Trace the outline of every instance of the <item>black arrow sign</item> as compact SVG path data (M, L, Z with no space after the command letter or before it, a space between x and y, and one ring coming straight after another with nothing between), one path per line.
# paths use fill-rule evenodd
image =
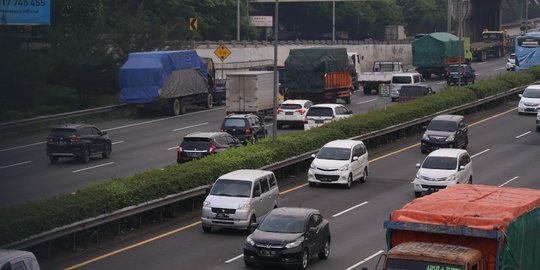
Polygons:
M189 27L190 31L196 31L198 27L198 20L195 18L190 18L189 23Z

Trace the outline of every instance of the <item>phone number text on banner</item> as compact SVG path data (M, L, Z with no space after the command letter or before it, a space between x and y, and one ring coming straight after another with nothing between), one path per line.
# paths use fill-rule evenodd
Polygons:
M4 24L11 25L37 25L41 24L50 25L50 0L0 0L0 25Z

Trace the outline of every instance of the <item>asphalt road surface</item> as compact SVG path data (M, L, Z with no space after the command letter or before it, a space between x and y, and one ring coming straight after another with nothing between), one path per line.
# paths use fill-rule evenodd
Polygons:
M225 108L221 106L208 110L201 110L195 106L189 114L172 117L130 118L112 120L95 124L100 128L108 131L113 143L112 155L110 159L93 158L89 164L82 164L75 160L63 159L57 164L51 164L45 154L45 139L48 133L42 133L26 137L0 141L0 205L2 207L48 198L61 194L67 194L75 192L91 184L105 182L114 177L120 177L130 175L153 168L162 168L176 162L176 153L178 145L186 134L197 131L218 131L225 116ZM372 109L396 104L375 95L365 95L360 91L356 91L353 96L351 105L347 105L356 114L364 113ZM477 73L477 80L484 78L493 77L506 72L505 68L506 58L500 58L481 63L473 63L473 67ZM446 82L436 77L426 82L437 92ZM300 132L294 129L278 130L278 135L288 132ZM272 124L268 122L268 134L272 134Z
M418 143L421 135L416 135L400 142L370 151L370 175L366 184L356 184L350 189L327 187L308 187L304 173L288 183L280 183L281 195L281 206L287 206L317 208L331 223L332 242L329 260L321 261L315 257L310 260L308 267L312 269L360 269L364 266L374 270L380 255L385 249L385 233L382 225L392 210L398 209L415 198L411 182L417 170L415 164L421 162L425 157L420 151ZM198 210L192 216L173 224L123 240L87 250L58 260L41 262L43 269L245 269L241 255L246 234L233 230L216 230L209 234L202 233ZM479 184L514 187L540 188L535 160L540 160L540 134L535 131L535 117L517 114L515 101L488 112L467 116L469 127L469 152L472 156L473 168L473 183Z

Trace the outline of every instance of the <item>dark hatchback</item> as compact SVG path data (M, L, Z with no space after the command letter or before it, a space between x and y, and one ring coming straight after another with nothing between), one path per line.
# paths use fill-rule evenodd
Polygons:
M331 238L329 221L323 218L319 211L315 209L297 208L284 208L273 209L264 219L253 233L247 237L244 246L244 262L247 267L255 266L257 264L263 264L289 266L297 267L300 269L306 269L310 257L316 255L323 260L327 259L329 255Z
M221 131L226 132L230 134L235 138L239 140L244 144L246 144L249 142L254 143L258 140L266 137L267 132L262 122L259 117L253 114L230 114L224 119L221 127Z
M452 65L448 66L447 71L447 84L449 85L453 84L455 85L459 83L464 84L475 83L476 75L470 64L462 64L460 65Z
M399 102L403 102L412 100L429 95L435 94L434 93L432 89L432 88L427 85L420 84L417 84L413 85L403 85L400 90L399 97Z
M86 163L90 161L90 157L94 155L101 155L102 158L109 158L112 150L112 143L106 131L102 131L93 125L79 124L72 124L55 127L52 129L47 139L46 147L46 151L51 163L57 163L60 158L77 158Z
M195 132L185 136L178 148L177 155L177 163L187 162L188 161L221 152L233 147L241 146L240 142L226 132Z
M464 117L459 115L439 115L431 120L421 140L421 153L427 153L440 148L459 148L466 149L468 145L468 128L464 120Z

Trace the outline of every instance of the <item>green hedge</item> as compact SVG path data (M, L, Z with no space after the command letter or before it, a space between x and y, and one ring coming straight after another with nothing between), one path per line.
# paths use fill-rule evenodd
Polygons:
M74 194L64 195L41 201L28 203L9 208L0 209L0 245L7 244L43 232L88 218L112 212L122 208L156 199L212 183L222 174L238 169L247 168L257 168L319 148L328 141L347 138L373 131L421 117L503 91L517 85L526 85L540 78L540 68L531 71L507 74L495 79L481 81L474 85L457 90L452 88L429 97L391 106L386 110L378 109L305 132L299 132L280 135L276 144L272 144L270 139L261 140L258 144L229 150L220 154L187 163L170 165L162 170L154 169L131 176L113 179L106 183L92 185Z

